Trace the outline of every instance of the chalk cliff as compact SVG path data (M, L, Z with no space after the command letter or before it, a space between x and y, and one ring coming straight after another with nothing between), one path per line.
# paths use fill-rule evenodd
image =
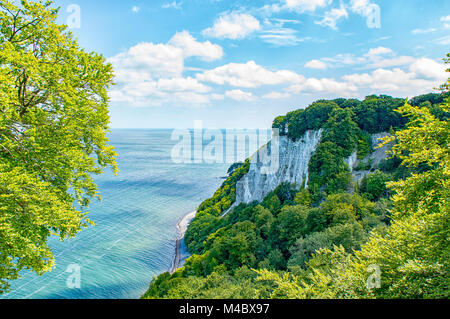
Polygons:
M283 182L287 182L295 184L300 187L304 184L307 188L308 182L308 166L311 158L321 140L322 134L322 130L315 131L307 131L301 139L294 141L285 136L278 137L279 152L278 163L274 163L274 157L270 148L264 147L253 156L249 171L236 185L236 201L229 211L234 207L242 203L249 203L253 201L262 201L268 193L272 191ZM358 160L356 150L351 156L345 160L349 167L353 175L354 181L361 182L362 178L375 169L382 160L386 158L385 152L390 147L385 145L381 148L377 148L380 142L379 139L389 135L386 133L381 133L372 135L373 152L368 156L362 160ZM268 167L275 166L278 168L269 173L265 173L262 167ZM366 170L357 170L358 164L364 164Z
M321 139L322 133L321 129L316 131L307 131L303 137L297 141L293 141L286 136L282 136L278 137L278 151L279 155L278 164L271 162L274 160L272 154L265 148L262 149L253 156L249 171L236 185L236 205L243 202L248 203L254 201L262 201L264 197L279 185L284 182L295 183L299 188L305 182L306 186L308 181L308 166L310 159ZM278 168L266 175L261 168L264 166L268 167L271 166Z

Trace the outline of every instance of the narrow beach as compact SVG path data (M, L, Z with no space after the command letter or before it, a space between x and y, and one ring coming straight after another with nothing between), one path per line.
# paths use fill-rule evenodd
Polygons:
M172 266L169 272L172 274L179 268L181 255L180 253L181 245L183 239L188 226L191 221L192 221L196 214L196 211L194 211L189 213L179 220L176 226L178 231L178 237L176 241L175 255L173 261Z

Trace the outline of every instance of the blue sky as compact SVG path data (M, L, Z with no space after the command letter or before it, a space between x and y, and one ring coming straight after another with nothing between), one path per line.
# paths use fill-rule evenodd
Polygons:
M202 120L204 127L227 128L260 128L269 127L274 117L305 106L320 98L350 97L362 98L370 94L386 94L401 97L408 97L428 92L447 79L442 59L450 49L450 1L440 0L427 1L419 0L402 1L374 0L274 0L270 1L244 0L153 0L149 1L121 0L58 0L54 3L61 7L60 21L71 25L74 33L83 47L101 53L113 64L116 75L116 85L110 90L112 128L181 128L192 127L195 120Z

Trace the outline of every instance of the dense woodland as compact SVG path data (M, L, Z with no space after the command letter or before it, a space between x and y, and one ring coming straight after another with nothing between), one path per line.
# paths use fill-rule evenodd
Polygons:
M369 96L362 101L351 99L319 100L307 107L276 118L272 125L293 140L301 138L307 130L324 129L321 140L309 163L310 180L308 186L283 184L271 192L263 201L239 205L225 216L221 216L235 201L236 182L249 170L249 161L229 168L230 176L212 197L199 206L197 216L190 225L185 237L188 248L193 255L174 274L164 273L152 281L143 298L445 298L449 297L449 180L449 95L444 85L441 94L427 94L407 100L383 96ZM391 153L358 184L354 181L349 167L344 160L356 150L359 159L363 159L373 151L370 134L390 132L384 143L390 143ZM373 272L378 271L381 278L380 287L367 286L367 282Z

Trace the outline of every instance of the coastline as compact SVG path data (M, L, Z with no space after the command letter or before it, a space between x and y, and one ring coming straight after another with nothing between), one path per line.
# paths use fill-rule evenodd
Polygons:
M198 212L194 211L187 214L179 220L176 226L178 231L178 236L176 242L175 254L169 273L172 274L180 267L181 255L180 251L181 249L181 244L184 238L185 233L190 223L194 218Z

